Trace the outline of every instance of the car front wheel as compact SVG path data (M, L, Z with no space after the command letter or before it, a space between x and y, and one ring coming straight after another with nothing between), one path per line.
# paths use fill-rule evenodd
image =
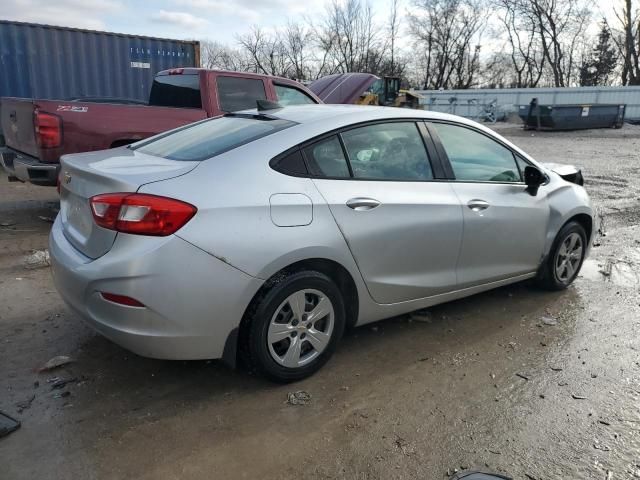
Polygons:
M566 288L574 281L578 274L582 265L586 253L587 245L587 236L583 227L578 222L568 222L560 231L557 235L549 255L539 274L538 281L541 286L547 289L554 290L561 290Z
M254 301L248 313L247 334L245 338L244 358L250 368L275 381L282 382L290 382L300 380L313 374L326 363L333 353L344 330L345 320L344 303L339 289L331 279L322 273L313 271L301 271L271 282L270 286Z

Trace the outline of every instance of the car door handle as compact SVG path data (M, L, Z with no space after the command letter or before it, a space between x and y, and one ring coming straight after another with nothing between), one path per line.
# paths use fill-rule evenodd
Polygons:
M489 203L483 200L477 199L473 199L468 202L467 205L472 211L477 212L484 210L490 207Z
M370 198L356 197L358 198L353 198L347 201L346 205L350 208L357 211L367 211L375 208L380 205L380 202L374 199Z

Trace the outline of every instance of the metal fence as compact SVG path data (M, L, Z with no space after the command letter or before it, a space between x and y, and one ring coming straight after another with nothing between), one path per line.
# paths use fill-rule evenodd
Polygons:
M472 118L478 118L486 106L493 101L497 101L497 108L506 114L517 113L519 105L528 105L532 98L537 97L540 104L564 105L569 104L585 105L602 104L626 104L626 119L640 119L640 86L621 86L619 87L590 87L487 89L449 90L420 90L416 92L422 96L420 103L423 109L449 113Z

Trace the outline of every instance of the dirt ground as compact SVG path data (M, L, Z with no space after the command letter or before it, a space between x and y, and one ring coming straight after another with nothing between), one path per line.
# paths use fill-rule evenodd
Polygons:
M533 134L508 124L495 128L541 161L578 164L584 170L587 188L604 217L604 232L574 287L559 293L542 292L527 284L514 285L430 309L427 319L395 318L348 333L334 358L314 377L293 385L281 386L228 369L217 362L170 362L139 358L95 334L65 308L53 286L48 267L27 263L33 251L46 248L50 217L55 216L56 190L0 181L0 410L21 420L21 429L0 440L0 479L200 479L255 478L442 479L457 469L473 467L507 473L517 479L640 479L640 127L626 126L620 130ZM47 374L34 370L55 355L71 355L75 362ZM300 389L312 395L308 405L288 405L287 394ZM54 377L77 380L59 389L52 389Z

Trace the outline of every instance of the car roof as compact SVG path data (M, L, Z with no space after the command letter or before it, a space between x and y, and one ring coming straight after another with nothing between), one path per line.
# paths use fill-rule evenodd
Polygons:
M296 127L282 131L274 136L284 136L292 146L302 141L327 132L365 122L381 120L408 119L441 120L469 126L482 131L494 138L498 139L527 159L537 164L533 158L517 146L496 132L477 122L466 118L450 114L432 111L394 107L384 107L360 105L330 104L308 104L304 105L293 105L271 110L258 111L257 109L247 110L238 113L257 115L266 115L297 123ZM269 143L275 137L269 136Z
M306 125L329 122L336 128L362 122L388 119L409 118L422 118L426 120L447 120L472 125L478 124L458 116L437 112L413 109L357 105L331 104L318 104L316 105L298 105L288 106L277 109L257 112L255 109L243 111L243 113L258 114L267 114L274 117L295 122L299 124Z

